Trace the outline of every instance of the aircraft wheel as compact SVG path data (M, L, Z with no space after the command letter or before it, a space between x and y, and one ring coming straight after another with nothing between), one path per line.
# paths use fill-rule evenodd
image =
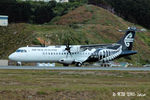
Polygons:
M76 65L76 66L81 67L82 65L82 63L78 62Z
M63 64L63 66L67 66L66 67L70 65L68 64Z

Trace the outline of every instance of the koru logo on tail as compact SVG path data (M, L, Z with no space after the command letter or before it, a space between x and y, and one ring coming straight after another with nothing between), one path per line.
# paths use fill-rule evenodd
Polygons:
M127 48L128 47L129 47L131 42L135 41L134 40L132 37L134 36L132 35L134 34L130 33L125 37L124 42Z

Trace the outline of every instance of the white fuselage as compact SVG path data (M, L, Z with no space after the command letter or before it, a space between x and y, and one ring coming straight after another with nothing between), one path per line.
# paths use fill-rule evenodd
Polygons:
M80 50L80 45L71 45L71 55L66 49L65 51L66 46L62 45L64 46L56 46L40 47L23 47L19 48L16 52L12 53L9 57L10 60L21 62L57 62L65 64L71 64L73 62L83 62L88 59L88 58L91 54L95 52L96 49L88 50L89 49L85 50Z

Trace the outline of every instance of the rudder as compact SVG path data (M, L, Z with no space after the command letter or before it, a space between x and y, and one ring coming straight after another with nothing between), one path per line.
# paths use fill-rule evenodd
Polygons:
M117 43L122 45L122 50L132 50L134 39L136 31L137 30L136 27L130 27L125 31L126 33L125 34Z

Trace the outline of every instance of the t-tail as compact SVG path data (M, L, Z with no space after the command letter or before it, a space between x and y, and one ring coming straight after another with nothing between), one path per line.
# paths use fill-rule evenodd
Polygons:
M125 35L117 42L117 44L121 44L122 46L122 51L121 56L130 55L138 53L136 51L132 51L133 44L136 32L137 31L138 31L136 27L127 27L129 28L125 31Z

